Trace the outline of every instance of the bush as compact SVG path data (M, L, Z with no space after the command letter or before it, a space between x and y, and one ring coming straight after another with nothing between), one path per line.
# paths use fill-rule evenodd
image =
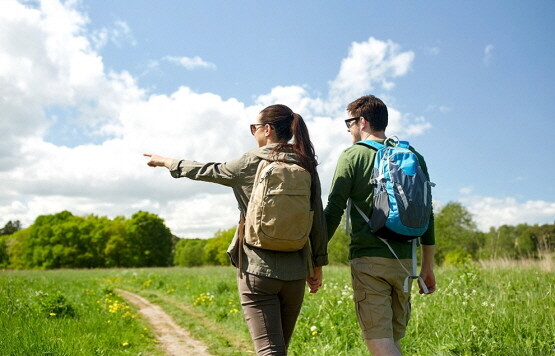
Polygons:
M328 256L330 264L349 264L349 251L350 237L345 233L345 229L342 223L337 229L332 238L328 244Z
M73 318L76 315L74 307L68 302L64 295L60 294L59 292L55 295L50 295L47 293L37 292L38 301L41 311L46 316L51 318L54 317L58 318L63 317L69 317Z
M445 255L445 259L444 257L443 265L448 266L453 266L458 267L467 265L472 262L473 259L471 254L461 249L455 249L448 251Z

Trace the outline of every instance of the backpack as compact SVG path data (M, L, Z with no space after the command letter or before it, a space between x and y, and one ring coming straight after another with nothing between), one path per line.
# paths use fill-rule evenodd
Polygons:
M244 239L247 244L256 247L269 250L286 252L302 250L307 242L312 227L313 213L310 200L311 190L311 175L307 170L296 164L277 161L261 160L258 167L251 196L247 208L244 225Z
M370 140L365 140L357 143L377 150L374 162L370 184L375 185L373 200L373 209L369 224L373 233L382 238L402 241L411 240L421 236L427 230L432 209L431 187L436 185L428 180L421 167L418 158L415 153L410 150L408 141L394 141L394 146L389 146Z
M418 279L424 293L428 294L428 289L421 277L416 274L416 250L419 238L427 231L432 210L431 187L436 185L429 181L421 167L418 158L410 149L409 141L401 141L396 138L387 138L383 144L370 140L360 141L356 143L377 150L374 160L370 184L374 185L373 208L370 218L349 199L348 203L347 224L348 229L351 204L355 206L359 213L369 225L371 230L389 249L398 261L400 259L386 240L407 241L412 241L412 274L401 264L408 275L404 282L404 291L409 292L409 280ZM388 146L387 141L392 141L394 146Z

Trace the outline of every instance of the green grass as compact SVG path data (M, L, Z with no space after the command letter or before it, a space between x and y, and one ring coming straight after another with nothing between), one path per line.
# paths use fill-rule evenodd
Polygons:
M53 355L154 354L158 352L150 334L132 310L110 292L118 288L133 291L161 306L180 324L209 346L209 351L216 355L252 355L252 345L242 316L236 288L236 273L232 267L204 267L196 268L124 269L119 270L0 272L0 355L38 354ZM432 295L423 297L413 292L412 315L407 335L402 342L404 355L555 355L555 274L533 267L519 267L487 268L468 266L463 268L437 269L438 290ZM324 269L325 286L315 295L306 294L302 311L289 350L291 355L367 355L354 313L349 267L331 266ZM49 316L53 309L65 315Z
M82 271L61 270L57 271L32 271L0 272L0 355L161 355L151 333L128 305L120 298L112 292L110 285L100 281L95 277L98 271Z

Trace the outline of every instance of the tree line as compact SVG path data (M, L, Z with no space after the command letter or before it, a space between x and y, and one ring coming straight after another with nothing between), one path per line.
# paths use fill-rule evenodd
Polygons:
M435 217L436 244L436 262L456 265L473 260L506 259L519 259L530 258L535 259L545 256L552 256L555 249L555 223L539 225L519 224L515 226L503 225L497 228L491 227L488 232L482 232L478 230L471 214L458 202L446 204Z
M83 217L74 215L66 210L56 214L39 216L30 227L0 236L0 267L19 269L85 268L170 266L173 247L177 239L164 224L163 220L154 214L140 211L134 214L131 218L117 217L113 219L91 215ZM3 230L19 224L10 221Z
M56 214L39 216L30 227L22 228L19 221L9 221L0 231L0 268L26 269L131 267L228 265L227 248L235 233L235 227L218 231L209 239L189 238L179 238L173 235L162 219L155 214L139 211L129 218L119 217L112 219L93 215L75 216L66 210ZM472 260L505 258L510 259L539 258L545 255L552 255L555 249L555 224L534 225L522 224L511 226L505 225L482 232L478 230L472 216L460 203L453 202L444 206L435 216L436 246L436 263L458 265ZM348 264L349 236L345 234L344 228L339 227L328 246L329 263Z

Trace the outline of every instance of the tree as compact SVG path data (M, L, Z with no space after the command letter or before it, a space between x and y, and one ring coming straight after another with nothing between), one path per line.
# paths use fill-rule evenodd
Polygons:
M174 261L173 259L175 265L187 267L200 266L204 264L205 257L204 256L204 249L206 245L207 241L206 239L189 239L185 238L178 241L175 248L174 257Z
M53 268L68 267L61 264L67 259L71 260L71 251L65 251L64 247L68 245L65 240L68 236L65 235L62 225L67 222L71 222L74 216L68 211L63 211L57 214L40 216L36 218L34 223L30 228L30 234L25 247L25 254L24 258L30 267Z
M7 264L5 267L10 268L19 269L30 268L29 260L28 262L25 257L27 242L30 235L30 228L26 228L16 232L11 235L7 235L3 237L6 249L7 257L8 255Z
M219 230L212 238L208 239L204 248L204 258L205 264L214 265L229 265L229 258L226 251L234 236L237 227L233 227L229 229L224 231Z
M0 229L0 236L5 235L10 235L20 230L21 230L21 225L19 220L11 221L11 220L6 223L4 227Z
M105 265L108 267L129 267L133 266L132 259L133 261L133 251L126 238L127 222L125 218L120 216L115 218L110 224L104 227L103 232L107 237L107 240L103 250L103 254L105 257Z
M477 258L478 250L483 246L484 240L484 235L478 231L470 213L459 202L450 202L441 209L435 216L436 254L436 261L441 264L449 251L457 251L456 254L459 255L466 253L473 258Z
M555 251L555 223L551 224L545 224L540 226L536 226L535 233L535 238L537 242L537 249L540 254L546 254Z
M503 225L496 229L492 227L487 235L484 251L480 254L484 258L491 258L495 259L500 258L505 258L514 259L519 257L518 244L517 242L519 233L516 226Z
M172 254L175 238L164 224L163 220L154 214L139 211L128 220L123 217L117 217L113 220L93 215L83 216L75 216L67 210L56 214L38 216L30 227L0 238L0 268L79 268L118 267L167 266L172 264ZM20 229L19 222L7 224L9 228L2 231L11 231Z
M148 212L139 211L132 216L127 226L127 233L128 241L131 245L131 250L134 252L132 258L133 266L140 267L163 266L170 266L172 261L171 255L172 243L172 235L170 231L165 225L162 219L156 215Z
M533 258L537 257L537 250L535 238L534 233L534 227L526 224L520 224L516 226L515 250L517 258Z
M9 259L9 255L7 250L7 246L6 242L7 238L0 236L0 269L3 269L8 267L10 262Z
M349 264L349 252L350 236L345 233L345 226L343 221L336 230L333 236L328 244L328 256L330 264Z

